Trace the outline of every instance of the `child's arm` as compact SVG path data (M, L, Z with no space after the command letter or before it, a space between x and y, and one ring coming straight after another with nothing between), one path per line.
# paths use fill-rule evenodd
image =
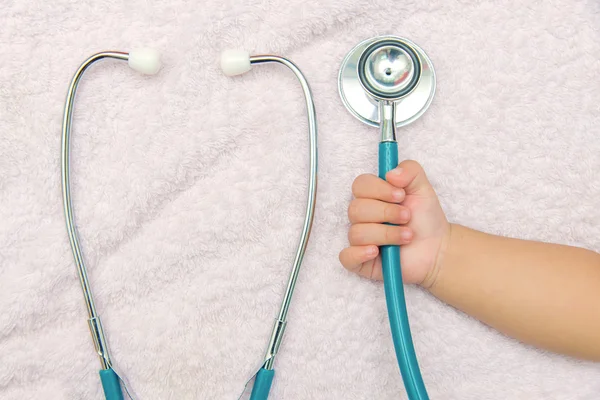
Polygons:
M376 246L388 244L402 244L401 257L404 282L420 284L442 300L506 334L527 343L577 357L600 361L600 254L580 248L498 237L448 223L436 195L420 165L413 161L405 161L395 170L388 173L386 182L372 175L361 175L353 183L353 192L356 198L350 205L348 212L352 225L349 232L350 247L340 252L340 260L345 267L367 277L381 280L381 263ZM392 223L399 226L381 225L382 221Z
M449 241L441 256L441 267L434 284L428 289L438 298L508 335L530 344L557 352L582 358L600 361L600 254L588 250L567 246L506 238L487 234L456 225L452 225Z

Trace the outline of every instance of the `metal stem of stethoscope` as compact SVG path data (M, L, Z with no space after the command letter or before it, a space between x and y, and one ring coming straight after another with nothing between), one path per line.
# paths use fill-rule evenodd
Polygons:
M267 399L273 377L273 364L284 334L287 321L287 316L296 283L308 242L313 222L315 208L317 185L317 132L316 113L313 98L308 82L298 67L288 59L272 55L263 55L249 56L247 52L232 50L224 52L221 59L221 65L225 74L232 76L247 72L253 64L278 63L287 67L295 74L301 85L304 94L308 117L309 143L309 173L307 202L305 216L301 235L291 272L278 315L273 328L263 363L256 375L251 400Z
M96 309L84 259L82 253L74 221L70 187L70 139L72 120L74 101L78 84L86 69L90 67L93 63L104 58L111 58L121 60L129 60L129 53L119 52L103 52L94 55L87 59L79 68L73 77L68 90L63 119L62 130L61 161L61 165L63 204L68 235L79 277L89 318L88 323L97 353L101 363L102 369L110 369L111 360L101 322Z
M127 61L130 67L143 73L148 74L156 73L159 68L158 54L152 50L143 49L130 53L109 51L95 54L83 62L74 75L70 83L65 103L62 125L61 154L61 176L64 213L69 240L81 285L88 315L88 323L93 342L102 367L100 374L106 398L111 399L123 399L119 383L120 377L114 372L110 354L99 314L96 309L85 262L82 253L79 239L75 225L70 186L70 140L74 101L78 85L85 71L94 63L105 58Z
M308 242L313 221L316 198L317 176L317 128L315 107L310 88L306 79L302 73L294 63L282 57L268 55L250 56L250 64L258 64L272 62L283 64L291 70L296 76L300 83L305 96L308 118L309 140L309 173L308 196L306 211L300 241L297 250L285 293L281 305L277 320L273 329L271 338L265 358L264 369L271 369L285 329L286 319L298 276Z

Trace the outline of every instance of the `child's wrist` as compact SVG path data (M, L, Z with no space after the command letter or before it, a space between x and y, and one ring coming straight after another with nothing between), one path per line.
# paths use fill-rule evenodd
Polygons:
M443 235L441 240L440 245L433 263L425 278L420 285L426 289L431 290L435 286L439 279L441 270L444 268L444 264L451 245L452 231L457 228L454 224L448 223L446 231Z

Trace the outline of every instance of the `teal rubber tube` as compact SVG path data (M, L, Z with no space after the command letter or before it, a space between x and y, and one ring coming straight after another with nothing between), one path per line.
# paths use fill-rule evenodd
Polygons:
M407 312L402 278L399 246L381 246L380 250L382 261L382 268L385 294L390 324L396 355L406 391L410 400L428 400L429 398L422 378L413 344ZM398 166L398 147L397 142L381 142L379 146L379 177L385 179L386 173Z
M272 383L275 371L273 370L268 370L261 368L257 373L255 379L252 392L251 393L250 400L267 400L269 393Z
M99 372L106 400L124 400L119 378L113 369L106 369Z

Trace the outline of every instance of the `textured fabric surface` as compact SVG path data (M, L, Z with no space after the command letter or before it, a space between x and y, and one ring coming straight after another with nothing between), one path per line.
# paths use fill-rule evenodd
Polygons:
M600 83L600 4L594 0L468 2L464 1L247 1L225 0L149 2L4 0L0 1L0 399L100 399L99 366L88 331L84 305L65 230L61 202L59 161L61 113L68 83L78 64L95 51L153 45L163 52L165 66L157 77L141 77L114 60L90 68L79 89L73 128L73 192L77 220L91 280L116 364L126 375L139 399L235 399L262 358L297 245L304 212L307 181L307 126L301 90L291 74L279 66L262 66L234 80L220 75L217 59L222 48L241 47L256 53L275 53L291 57L309 78L315 96L319 122L319 191L315 225L290 312L287 333L277 360L272 399L404 399L388 326L382 284L361 279L343 270L336 256L346 244L346 211L352 179L360 173L376 171L377 131L355 120L338 99L336 78L343 55L360 40L385 32L408 37L423 47L433 60L438 76L438 92L430 110L416 123L400 131L400 157L423 162L450 220L489 232L600 249ZM416 349L431 399L598 399L600 366L538 351L503 336L442 303L416 287L406 289Z

